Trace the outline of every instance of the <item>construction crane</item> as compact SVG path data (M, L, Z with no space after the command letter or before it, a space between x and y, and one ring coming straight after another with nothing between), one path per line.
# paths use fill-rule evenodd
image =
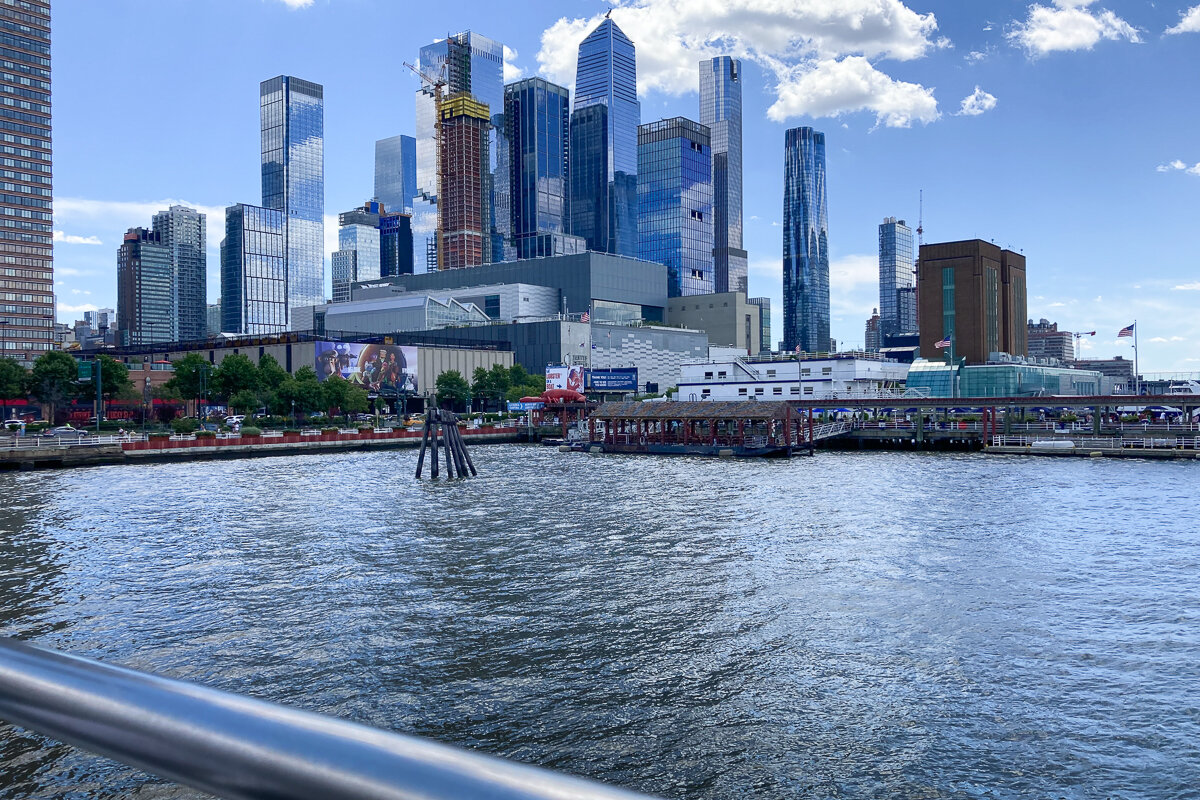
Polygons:
M1080 341L1083 336L1090 336L1094 337L1096 335L1096 331L1092 331L1090 332L1079 332L1073 333L1074 339L1075 360L1078 361L1080 358Z
M445 202L444 195L444 160L442 152L442 107L444 90L448 83L445 77L446 66L443 62L440 72L436 76L422 71L408 61L402 63L422 80L421 92L434 98L435 116L434 128L435 134L436 194L437 205L435 238L436 254L436 268L441 271L444 260L444 249L442 241L442 216L440 212L441 204Z

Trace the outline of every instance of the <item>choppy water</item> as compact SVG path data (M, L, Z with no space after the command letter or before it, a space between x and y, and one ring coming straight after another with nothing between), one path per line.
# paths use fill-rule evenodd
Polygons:
M564 454L547 448L474 447L481 478L450 484L413 481L413 451L0 475L0 633L676 798L814 797L1185 798L1200 793L1200 465L890 453L829 453L777 463ZM0 797L192 797L192 793L97 757L0 724Z

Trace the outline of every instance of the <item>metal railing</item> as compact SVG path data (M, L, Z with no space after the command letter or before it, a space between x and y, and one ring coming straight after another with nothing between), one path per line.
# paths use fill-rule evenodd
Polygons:
M1158 450L1200 450L1200 436L1188 437L1087 437L1072 439L1054 440L1036 436L1007 434L1000 434L992 437L992 446L1023 447L1063 447L1068 445L1077 449L1104 450L1135 449Z
M69 435L47 436L30 435L0 439L0 450L16 450L59 449L68 447L87 446L94 446L144 441L146 436L137 432L123 435Z
M293 799L389 800L491 798L498 800L637 800L646 796L410 736L395 733L79 657L8 639L0 639L0 719L217 796L239 800Z

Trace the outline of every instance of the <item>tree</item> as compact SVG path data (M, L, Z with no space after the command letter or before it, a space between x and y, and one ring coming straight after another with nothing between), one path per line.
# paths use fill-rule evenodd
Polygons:
M448 370L439 375L435 383L435 393L438 404L449 404L453 406L464 406L471 398L471 387L463 376L456 370Z
M509 370L501 365L495 363L489 372L489 376L488 397L495 400L498 405L504 402L505 397L512 385Z
M190 399L199 397L202 393L202 386L206 381L206 376L210 377L215 368L203 357L197 353L189 353L181 359L174 362L174 375L164 386L169 386L176 392L178 397Z
M510 387L523 385L529 382L530 376L524 366L518 363L514 363L508 370L509 374L509 381Z
M95 361L100 362L99 367L101 374L101 389L104 396L111 399L120 397L128 398L136 392L128 375L128 369L125 364L109 356L101 354L96 357ZM92 368L96 370L96 364ZM95 372L92 379L95 380Z
M361 413L367 411L370 406L370 401L367 391L358 386L350 385L347 391L341 407L343 412L348 413Z
M218 366L215 373L212 377L212 386L216 395L227 399L242 391L249 391L257 393L259 386L259 372L254 363L245 355L235 353L225 357Z
M232 411L245 414L260 408L258 395L254 392L247 390L241 390L229 399L228 403L229 407Z
M78 393L78 386L76 382L78 374L77 360L63 351L49 351L38 357L29 376L29 390L36 399L50 407L50 420L57 421L58 406Z
M14 360L6 358L0 358L0 399L15 399L27 397L29 374L21 364Z
M472 374L471 389L472 396L479 398L483 398L490 395L491 378L490 372L484 367L480 366L475 368Z
M257 367L258 373L258 380L260 388L265 391L275 391L278 387L288 376L287 372L274 357L265 353L260 359Z
M321 410L325 395L314 369L306 366L301 368L293 375L282 381L276 391L273 409L280 415L291 413L293 406L296 411L305 413Z

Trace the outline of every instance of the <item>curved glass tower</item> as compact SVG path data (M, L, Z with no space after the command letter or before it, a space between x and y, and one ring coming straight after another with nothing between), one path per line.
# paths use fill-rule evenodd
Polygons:
M809 127L787 129L785 136L785 176L783 222L783 286L784 318L783 343L786 351L825 352L830 350L830 314L826 187L825 136Z
M597 213L573 216L573 233L585 239L589 250L634 257L638 256L637 203L638 128L640 121L640 103L637 98L635 49L632 42L611 19L606 19L580 43L572 124L593 127L592 133L572 131L571 171L579 161L581 174L593 174L584 165L603 165L604 178L585 182L572 180L571 206L577 201L585 208L592 204L601 205ZM585 108L603 105L607 111L603 115L581 113ZM575 150L575 143L585 141L592 144ZM602 146L604 153L594 152Z

